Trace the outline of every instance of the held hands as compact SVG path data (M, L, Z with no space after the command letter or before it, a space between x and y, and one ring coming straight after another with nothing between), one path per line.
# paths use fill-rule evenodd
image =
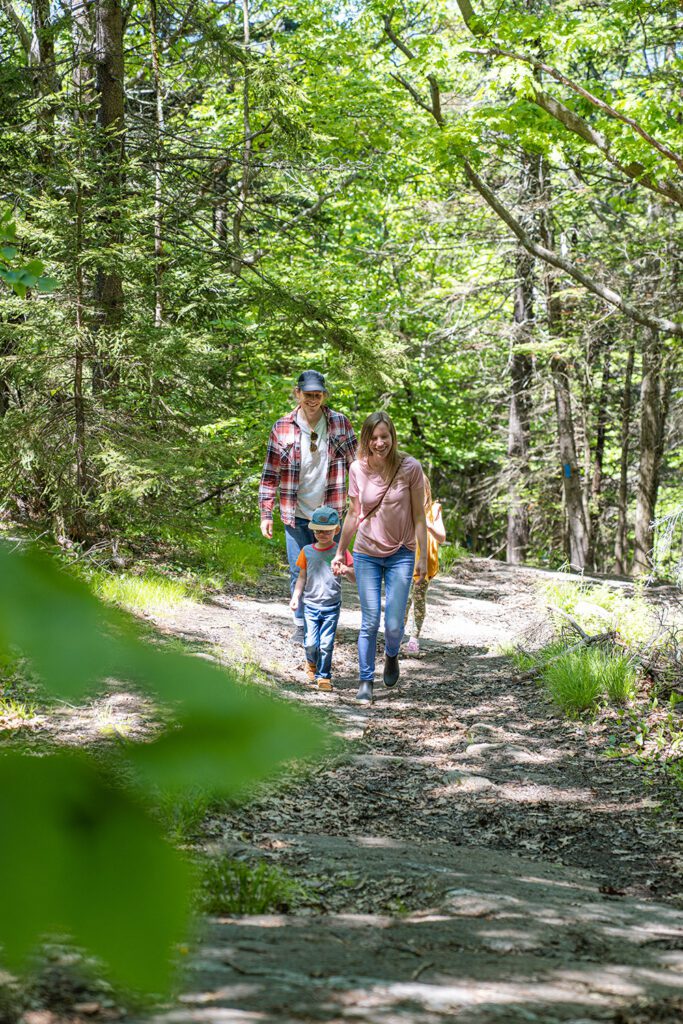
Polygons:
M345 568L344 563L343 556L337 553L334 557L331 562L331 567L332 571L335 576L342 576L346 574L344 570Z

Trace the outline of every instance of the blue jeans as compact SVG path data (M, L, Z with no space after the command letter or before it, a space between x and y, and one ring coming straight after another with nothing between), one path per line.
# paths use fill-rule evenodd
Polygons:
M385 587L385 619L384 623L385 653L391 657L398 654L403 632L405 615L415 564L415 552L403 545L393 555L386 557L376 557L354 552L353 558L362 616L358 645L360 680L372 682L374 677L376 646L381 614L381 589L383 579Z
M297 559L302 548L315 542L315 538L309 527L309 521L304 518L296 517L294 526L285 525L286 548L290 575L290 596L293 592L300 571L296 563ZM303 627L304 623L303 600L294 614L295 625Z
M316 679L322 678L330 679L334 644L338 621L340 616L341 604L328 607L313 607L309 605L304 605L305 638L304 643L307 661L316 666Z

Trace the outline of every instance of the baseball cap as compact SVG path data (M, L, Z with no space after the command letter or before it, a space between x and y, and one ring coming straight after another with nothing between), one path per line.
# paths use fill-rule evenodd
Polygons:
M314 510L309 526L312 528L329 529L337 529L340 524L339 512L329 506L320 506Z
M326 391L325 378L321 372L314 370L305 370L300 375L297 381L297 388L302 391Z

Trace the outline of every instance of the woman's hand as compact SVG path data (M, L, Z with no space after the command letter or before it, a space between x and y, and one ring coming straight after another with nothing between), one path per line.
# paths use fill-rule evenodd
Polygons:
M344 561L343 555L342 555L337 552L331 562L331 567L332 571L335 576L343 575Z
M415 568L415 572L418 577L418 582L423 582L427 577L427 557L421 553Z

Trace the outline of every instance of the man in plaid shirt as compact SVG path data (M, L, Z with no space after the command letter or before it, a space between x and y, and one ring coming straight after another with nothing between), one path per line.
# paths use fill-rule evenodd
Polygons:
M290 570L290 589L292 593L300 570L296 564L301 548L316 541L308 524L314 510L321 505L330 506L342 515L346 501L348 468L356 456L357 440L350 422L344 415L329 409L324 405L327 395L324 375L314 370L306 370L299 375L295 393L298 404L296 408L276 422L271 431L259 489L259 505L262 533L268 540L273 536L273 511L278 488L280 513L285 529L288 561ZM294 640L303 642L303 604L294 613Z

